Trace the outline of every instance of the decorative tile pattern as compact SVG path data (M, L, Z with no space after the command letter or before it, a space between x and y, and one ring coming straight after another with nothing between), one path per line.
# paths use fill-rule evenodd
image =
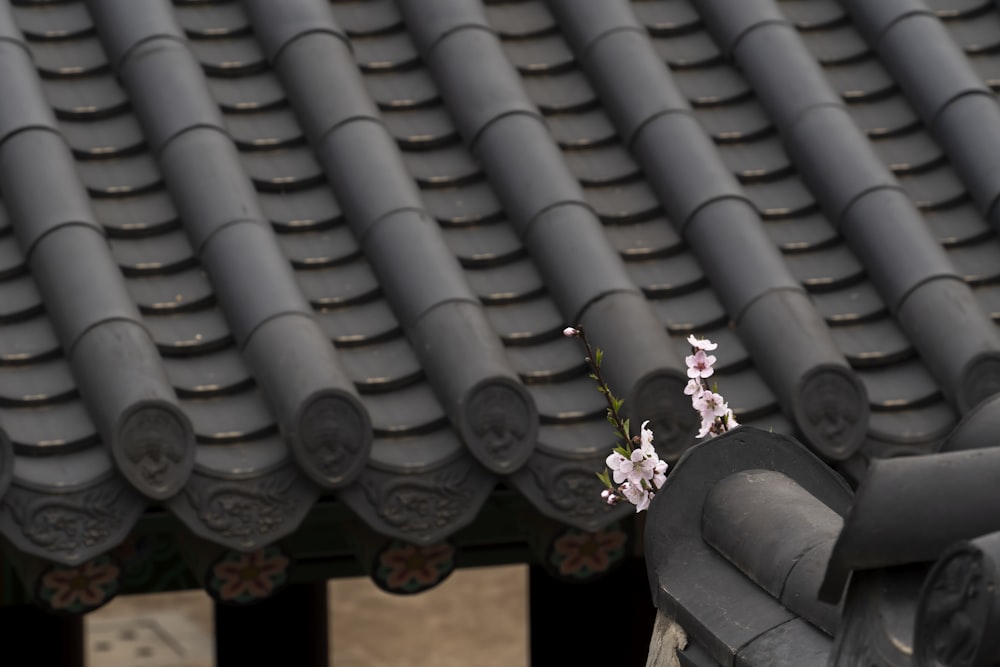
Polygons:
M1000 245L996 243L1000 128L993 91L1000 90L1000 9L982 0L934 0L930 12L901 20L873 47L876 16L862 3L803 0L765 1L776 19L736 44L721 2L676 0L457 2L450 12L427 12L421 0L136 3L130 0L0 4L0 57L8 93L0 103L0 493L5 487L0 532L33 556L70 566L116 546L149 504L167 506L200 537L232 547L263 548L289 533L320 494L335 494L383 535L438 544L475 519L498 479L514 487L547 516L592 533L625 516L600 506L598 481L586 477L611 438L576 345L559 334L568 323L584 325L606 353L616 391L654 424L662 454L673 461L693 442L695 415L679 400L687 335L694 332L721 342L718 383L741 422L794 435L853 477L874 457L934 451L964 413L998 388ZM57 498L86 504L99 535L35 525ZM220 518L262 511L282 514L262 533L238 535Z

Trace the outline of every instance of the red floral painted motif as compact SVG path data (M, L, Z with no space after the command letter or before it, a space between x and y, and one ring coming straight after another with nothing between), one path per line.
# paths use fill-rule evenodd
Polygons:
M560 575L584 578L607 571L611 565L622 558L627 537L616 525L591 533L570 529L554 541L551 559L556 566Z
M243 604L268 597L279 587L285 583L290 560L279 548L273 546L259 549L251 553L229 552L211 568L213 577L209 587L222 602Z
M71 613L80 613L92 610L109 601L118 592L120 568L108 556L102 556L77 566L68 566L56 565L41 577L40 582L39 598L53 610Z
M426 589L442 581L454 568L453 558L455 550L450 544L444 543L428 546L418 546L396 541L380 554L378 561L379 565L378 577L387 589L393 592L412 593Z

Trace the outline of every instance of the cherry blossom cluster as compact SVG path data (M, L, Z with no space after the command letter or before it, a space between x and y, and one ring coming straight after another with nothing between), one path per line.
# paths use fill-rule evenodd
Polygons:
M647 428L648 420L642 424L641 435L638 439L637 448L617 448L607 457L606 462L617 488L607 480L607 471L600 477L607 487L602 493L602 497L610 504L615 504L620 497L624 497L635 506L637 513L647 509L656 491L665 483L668 464L660 460L652 444L653 436L652 431Z
M640 436L631 436L629 420L620 415L623 400L616 397L611 391L601 372L603 354L601 349L593 348L581 328L567 327L563 332L565 336L580 338L587 351L586 361L591 370L590 377L596 382L599 392L603 394L608 404L607 419L614 426L617 436L621 442L606 459L607 469L597 475L605 487L602 496L608 504L614 505L623 497L635 506L637 513L647 509L656 491L665 483L668 464L660 459L653 445L653 432L647 427L649 420L642 423Z
M739 425L724 398L708 385L707 379L714 374L714 365L718 358L708 353L717 349L718 345L707 339L698 339L692 335L686 340L691 344L693 353L685 358L689 380L683 392L691 396L694 409L699 412L702 420L700 430L696 437L714 436L734 428Z

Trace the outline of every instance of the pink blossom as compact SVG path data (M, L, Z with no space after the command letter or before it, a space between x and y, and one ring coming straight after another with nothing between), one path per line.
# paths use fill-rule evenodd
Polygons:
M563 331L563 335L567 337L576 337L580 335L580 331L573 327L566 327Z
M658 459L653 471L654 473L652 479L653 485L658 489L663 486L666 480L665 474L668 467L667 463Z
M704 350L711 351L716 349L719 346L708 339L698 339L693 335L689 335L687 339L688 343L697 350Z
M688 378L708 378L714 373L713 366L717 359L714 355L707 355L704 350L698 350L694 354L686 357L685 361L688 368L687 372Z
M632 452L630 458L626 458L618 452L614 452L607 457L606 462L608 468L612 470L614 482L619 484L628 481L638 485L644 479L648 479L652 476L651 473L647 475L643 467L643 455L641 449L637 449Z
M693 378L688 380L688 382L683 392L687 395L698 396L704 391L704 387L699 379Z
M636 506L636 513L640 512L647 509L651 498L649 492L638 485L629 483L625 483L620 488L620 490L630 502Z
M703 415L701 426L696 438L702 438L711 432L715 424L715 417Z
M728 406L723 397L719 394L707 390L698 396L692 399L692 406L701 413L706 418L710 418L720 417L727 412Z
M655 456L655 450L652 445L653 437L653 432L646 427L650 420L645 420L641 426L641 448L647 457L651 454Z
M634 474L630 476L630 481L634 483L639 483L644 480L647 481L653 478L656 465L659 460L654 450L649 456L641 449L635 449L632 454Z
M653 496L651 492L647 491L644 491L638 503L636 503L636 513L642 512L648 508Z

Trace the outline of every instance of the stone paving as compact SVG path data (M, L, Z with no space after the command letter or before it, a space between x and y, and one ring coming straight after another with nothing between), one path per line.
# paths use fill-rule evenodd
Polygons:
M522 566L459 570L434 590L407 598L383 593L367 579L336 580L330 583L331 667L466 667L474 651L476 665L483 667L516 667L527 664L527 572ZM87 617L87 667L213 667L212 609L208 596L198 590L184 593L121 597Z

